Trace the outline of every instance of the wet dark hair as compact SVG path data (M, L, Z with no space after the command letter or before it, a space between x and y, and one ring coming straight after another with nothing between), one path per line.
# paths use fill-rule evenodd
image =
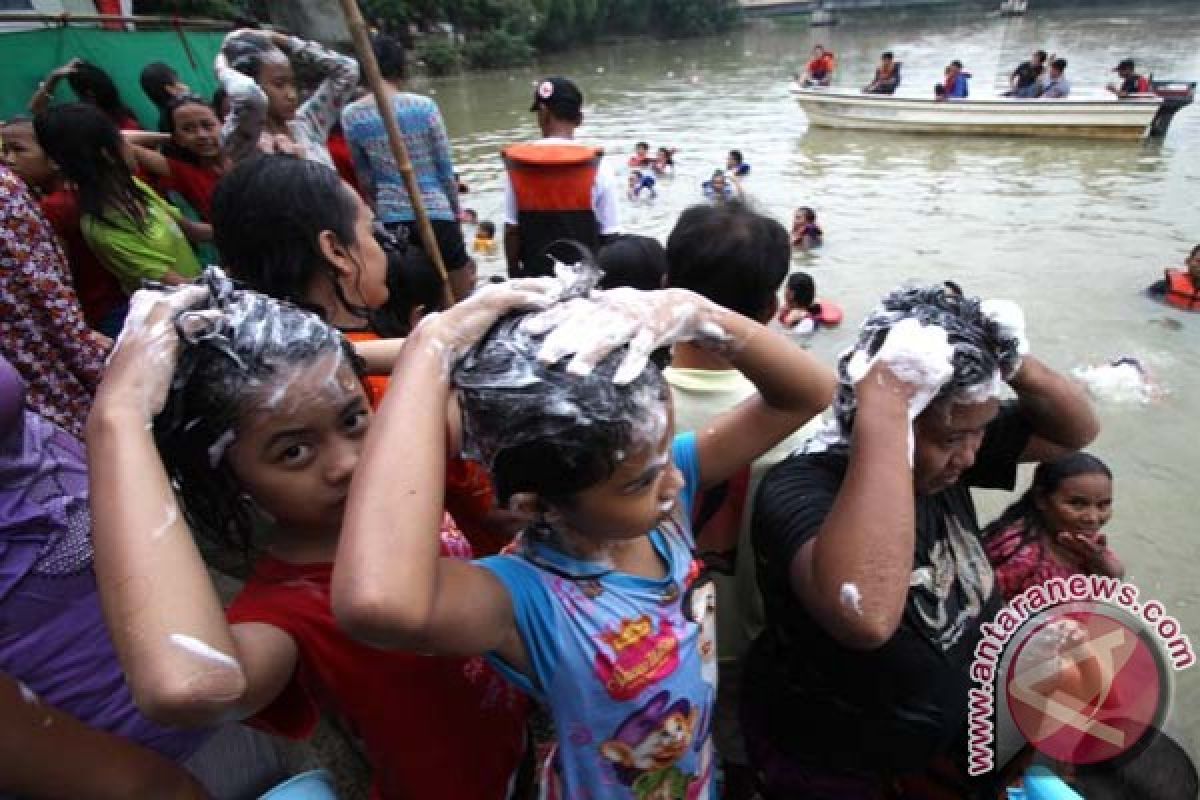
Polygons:
M1195 800L1200 789L1200 781L1195 764L1181 745L1161 732L1153 732L1145 745L1140 744L1115 759L1095 764L1082 764L1075 767L1075 777L1069 782L1086 800Z
M794 304L806 309L811 307L815 300L815 284L811 276L804 272L797 272L788 276L786 285L788 290L792 293Z
M1197 256L1200 252L1200 243L1194 247L1189 255L1189 259Z
M641 290L655 290L663 288L668 269L666 252L662 245L654 238L636 235L621 235L602 247L598 255L598 265L603 274L597 288L605 289L628 287Z
M419 247L409 246L403 249L387 249L387 282L389 297L385 306L372 314L372 327L380 336L396 338L407 337L411 332L410 322L414 309L423 308L424 315L444 310L444 294L442 280L428 255Z
M942 285L949 293L962 297L965 293L961 286L956 282L951 280L945 280Z
M494 237L496 232L496 228L495 223L489 220L485 220L478 223L478 230Z
M717 206L697 205L683 211L667 240L668 286L694 291L727 308L755 320L761 320L772 312L780 288L788 273L791 256L790 234L777 220L752 210L741 202L731 201Z
M399 39L387 34L376 34L371 38L372 47L383 78L391 81L402 80L407 77L407 58L404 46Z
M1048 56L1047 51L1039 49L1034 52L1034 57L1038 59L1040 62L1044 63Z
M1060 71L1064 71L1067 67L1068 63L1066 59L1060 58L1054 60L1051 64L1052 67Z
M638 427L645 423L647 402L666 402L666 384L660 370L667 353L660 351L642 373L628 385L617 386L612 379L627 351L621 347L585 376L569 374L566 360L548 366L537 358L544 336L533 336L518 329L526 315L518 313L502 318L485 337L460 360L454 371L453 382L458 389L468 451L489 468L500 503L506 503L515 493L534 492L551 505L570 506L574 495L609 478L618 467L621 451L635 450Z
M730 158L732 158L738 165L742 164L744 160L743 153L739 150L731 150L729 153Z
M322 231L330 230L346 245L356 244L357 200L334 170L316 162L280 155L258 155L241 162L219 181L212 199L211 217L215 243L224 265L236 279L265 294L321 313L306 297L313 281L319 278L329 281L340 304L365 320L369 317L369 310L350 303L338 283L338 277L319 247L318 238Z
M310 365L323 355L336 354L344 358L361 378L363 368L351 345L337 331L310 312L253 291L238 289L218 268L210 267L197 282L209 286L210 297L205 307L194 311L218 311L215 321L187 311L174 321L181 338L180 354L163 410L152 421L156 444L187 521L202 541L224 556L252 557L259 517L224 456L241 419L257 399L291 369Z
M816 218L816 213L811 207L800 207L796 210L801 213L805 220L809 222L815 222Z
M635 149L644 149L649 150L649 144L644 141L636 142Z
M182 108L194 105L209 109L216 116L216 111L200 96L193 94L186 94L170 98L164 109L163 116L163 132L167 133L174 137L176 132L175 113ZM194 164L198 163L198 157L193 153L171 141L163 149L164 155ZM218 116L218 126L220 125Z
M152 62L143 68L139 77L139 82L143 91L155 106L164 112L173 95L167 88L179 82L179 77L173 68L162 62Z
M963 64L960 60L956 59L950 62L950 65L960 70L964 69L963 68Z
M95 106L105 113L113 122L118 124L126 119L136 119L136 115L125 105L115 84L106 71L88 62L81 62L67 75L67 82L76 95L83 101Z
M1076 452L1054 461L1040 463L1035 470L1031 485L1016 502L1012 503L1005 511L984 529L984 538L997 535L1019 522L1024 522L1024 541L1034 541L1039 537L1045 526L1045 520L1035 501L1053 494L1066 480L1076 476L1101 474L1112 480L1112 473L1108 466L1099 459L1085 452Z
M111 225L119 225L124 217L131 218L140 231L145 224L147 195L134 181L134 177L124 158L124 143L117 127L109 117L96 107L85 103L54 105L35 118L34 125L37 139L49 158L58 166L64 178L77 186L80 214L94 217Z
M882 59L894 60L894 55L892 51L884 51L881 55Z
M863 349L869 358L879 351L892 327L904 319L915 319L923 325L936 325L945 331L953 351L952 361L953 375L933 401L937 402L991 383L997 374L1014 367L1019 358L1017 339L1005 334L997 323L982 313L980 298L957 295L939 283L933 286L901 288L887 295L862 324L857 344L843 355L838 362L838 386L834 397L833 408L842 436L848 438L852 431L857 402L854 382L848 373L848 365L855 352Z

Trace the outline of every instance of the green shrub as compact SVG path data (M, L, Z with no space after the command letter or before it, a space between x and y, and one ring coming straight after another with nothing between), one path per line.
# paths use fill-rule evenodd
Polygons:
M453 42L443 38L427 38L418 45L417 50L418 57L424 64L429 73L433 75L443 75L451 73L459 69L462 63L462 55L459 49Z
M503 30L492 30L474 36L464 46L464 55L467 65L472 68L501 68L529 64L533 59L534 49L528 37Z

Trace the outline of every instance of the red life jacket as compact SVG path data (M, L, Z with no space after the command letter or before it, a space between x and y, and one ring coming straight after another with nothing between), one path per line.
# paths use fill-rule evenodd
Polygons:
M1189 273L1178 269L1167 269L1165 272L1167 284L1167 291L1164 299L1167 304L1185 311L1200 311L1200 291Z
M520 276L553 275L553 262L549 256L558 254L559 248L551 246L562 240L575 241L595 251L599 243L599 224L593 208L592 195L603 153L602 149L583 144L565 143L544 144L526 143L509 146L501 152L515 196L520 234ZM561 260L578 260L577 254L569 247L562 250Z

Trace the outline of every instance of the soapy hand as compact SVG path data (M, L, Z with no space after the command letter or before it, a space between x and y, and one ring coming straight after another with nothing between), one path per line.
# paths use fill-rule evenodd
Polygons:
M500 317L519 309L544 309L561 299L564 284L553 278L529 278L488 285L447 311L429 315L422 320L417 329L435 347L446 352L448 368L471 347L484 337Z
M1013 346L1000 363L1001 374L1005 381L1011 379L1020 368L1023 358L1031 351L1026 332L1026 322L1024 314L1020 306L1011 301L1000 299L987 299L981 305L981 310L984 315L995 323L1002 337L1013 340Z
M537 357L545 363L556 363L568 356L573 356L566 369L572 374L587 375L612 352L627 345L628 352L614 375L614 383L622 385L632 382L645 368L652 353L659 348L678 342L688 341L717 350L728 350L734 343L718 323L720 309L706 299L686 290L638 291L627 287L593 292L586 297L575 298L525 320L521 329L533 336L547 334Z
M910 422L926 409L953 374L952 358L954 352L943 329L936 326L924 326L917 319L909 318L901 321L889 330L881 347L872 358L863 350L856 351L847 365L848 376L859 385L877 363L886 366L893 376L907 386L909 391L908 412Z
M192 325L207 326L217 311L191 311L208 303L210 293L208 287L195 285L168 292L146 289L137 291L132 297L126 322L113 350L102 382L97 392L96 405L104 404L134 409L148 422L163 409L176 366L180 345L177 325L187 328Z

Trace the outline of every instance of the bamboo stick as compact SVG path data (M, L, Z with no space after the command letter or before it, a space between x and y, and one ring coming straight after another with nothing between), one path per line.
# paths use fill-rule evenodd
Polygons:
M360 64L364 71L388 137L392 154L404 179L416 219L418 231L426 252L435 266L442 282L444 301L447 308L455 303L449 279L410 159L402 133L392 109L391 99L383 80L370 40L366 24L355 0L339 0Z

